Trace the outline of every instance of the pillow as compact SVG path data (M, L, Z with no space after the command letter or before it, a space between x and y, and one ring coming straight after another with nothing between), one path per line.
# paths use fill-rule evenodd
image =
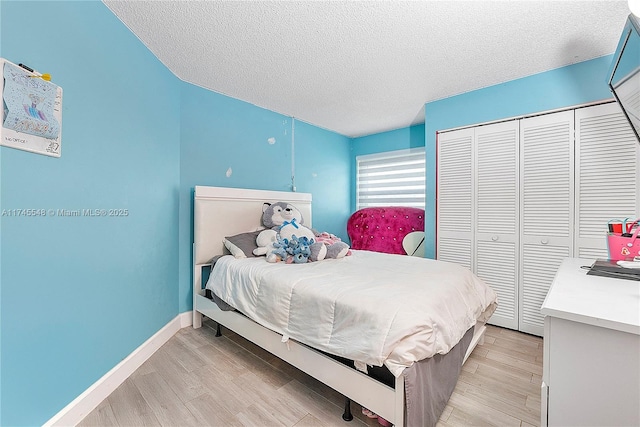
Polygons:
M257 248L256 239L261 230L243 233L228 237L223 240L224 245L235 258L240 258L255 257L253 250Z

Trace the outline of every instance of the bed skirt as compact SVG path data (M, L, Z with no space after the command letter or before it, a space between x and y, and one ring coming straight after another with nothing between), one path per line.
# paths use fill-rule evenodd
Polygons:
M473 337L474 328L470 328L465 334L459 343L454 346L446 355L437 354L431 358L419 361L403 371L405 390L405 422L408 427L421 426L429 427L436 425L456 386L465 355Z

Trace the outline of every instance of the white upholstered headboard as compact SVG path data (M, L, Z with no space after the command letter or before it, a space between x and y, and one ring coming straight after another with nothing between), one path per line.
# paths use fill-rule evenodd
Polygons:
M312 197L310 193L302 193L216 187L196 186L194 197L194 265L207 264L213 256L227 253L223 243L224 237L246 232L253 231L261 228L262 207L265 202L271 203L281 201L293 204L302 212L305 226L312 227L312 218L311 211Z

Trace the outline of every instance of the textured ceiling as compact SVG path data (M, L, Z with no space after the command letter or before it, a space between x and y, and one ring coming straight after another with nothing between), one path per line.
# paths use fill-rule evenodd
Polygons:
M591 1L566 0L523 1L133 1L102 0L179 79L351 137L371 134L424 122L424 103L613 53L629 12L627 0Z

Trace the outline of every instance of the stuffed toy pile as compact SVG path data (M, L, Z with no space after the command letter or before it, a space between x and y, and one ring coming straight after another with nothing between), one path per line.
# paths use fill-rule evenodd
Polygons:
M273 204L265 203L263 207L262 224L267 228L259 234L256 240L258 248L253 251L254 255L266 255L267 262L305 263L309 261L319 261L330 258L338 259L350 254L349 246L334 235L325 232L319 233L305 226L301 212L293 205L283 202L278 202Z

